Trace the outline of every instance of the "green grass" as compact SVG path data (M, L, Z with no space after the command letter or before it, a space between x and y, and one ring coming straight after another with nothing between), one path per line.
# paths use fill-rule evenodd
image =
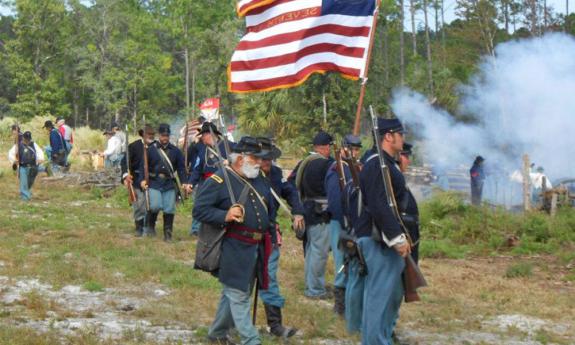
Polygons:
M532 276L533 274L533 264L525 262L519 262L521 263L514 264L508 267L508 268L505 273L505 277L508 278L527 278Z
M515 255L556 254L561 257L573 252L572 248L575 244L575 210L571 208L560 209L554 219L542 212L532 212L525 214L514 214L500 208L493 208L488 206L476 207L464 203L463 198L460 194L452 192L443 192L420 204L422 242L421 247L422 257L435 257L460 258L472 255L486 255L504 253ZM516 236L519 240L519 244L514 247L508 247L506 241L511 236Z

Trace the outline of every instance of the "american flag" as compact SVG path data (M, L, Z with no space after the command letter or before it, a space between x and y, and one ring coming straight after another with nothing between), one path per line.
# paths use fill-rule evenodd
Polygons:
M313 73L337 72L347 78L356 79L363 77L366 63L375 7L375 0L283 0L261 1L253 0L238 2L238 12L242 13L239 6L243 3L246 23L247 32L238 45L233 55L229 68L229 91L239 93L265 91L296 86L304 82Z

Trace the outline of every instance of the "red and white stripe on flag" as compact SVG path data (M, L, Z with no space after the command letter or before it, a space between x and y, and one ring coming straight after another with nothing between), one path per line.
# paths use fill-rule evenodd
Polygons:
M269 3L249 9L245 14L247 32L238 45L232 57L228 73L228 87L231 92L240 93L267 91L300 85L314 73L336 72L347 78L356 79L364 76L366 62L376 0L273 0ZM246 4L258 1L239 1Z

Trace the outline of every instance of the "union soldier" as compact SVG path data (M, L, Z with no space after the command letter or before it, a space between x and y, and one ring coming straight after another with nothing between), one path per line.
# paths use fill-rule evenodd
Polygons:
M418 253L420 233L419 232L419 214L417 202L410 189L407 186L407 198L404 202L404 212L401 213L402 221L409 231L410 236L413 242L411 254L415 262L418 263ZM413 145L404 142L403 148L399 155L399 166L402 173L405 173L408 169L411 163L411 158Z
M300 161L290 176L289 180L294 183L300 194L305 212L304 218L306 226L305 249L305 297L325 299L329 298L325 282L325 273L330 247L330 233L328 227L330 220L330 215L328 211L327 195L324 183L327 172L334 160L330 155L330 148L333 141L332 136L323 131L319 131L313 141L314 152L304 160Z
M483 187L485 178L484 167L483 169L484 158L481 156L477 156L470 170L471 194L471 200L472 204L478 206L481 204Z
M293 218L293 224L294 228L304 228L303 207L299 199L299 195L295 187L284 178L282 169L272 163L281 156L281 152L272 142L269 138L258 138L263 150L267 151L270 153L262 158L262 162L261 169L272 189L272 194L274 198L274 205L277 210L280 206L279 198L283 198L289 204ZM268 262L269 280L269 286L267 290L261 290L260 295L264 304L268 325L270 329L270 333L276 336L284 338L288 338L296 334L297 329L282 326L282 309L285 303L285 298L281 295L277 278L277 274L280 255L280 249L282 242L282 233L278 224L276 227L276 240L273 245L273 249Z
M143 172L138 178L139 184L144 191L149 188L150 202L150 211L147 216L148 226L145 230L149 236L155 236L155 226L159 212L163 210L164 232L164 241L171 241L172 237L173 225L176 208L176 199L179 191L178 180L182 180L185 176L183 155L177 147L170 143L170 128L168 124L160 124L158 131L159 135L159 140L150 144L147 151L148 159L149 187L144 178L144 160L142 159L139 170Z
M391 180L392 190L387 191L382 178L382 171L378 156L374 155L368 158L360 174L360 186L363 204L366 212L362 213L357 232L359 246L364 256L368 273L365 278L364 300L369 303L364 303L362 321L362 345L385 345L392 344L392 336L404 292L402 280L402 274L405 267L404 257L410 254L411 248L399 222L395 217L393 211L388 202L387 192L392 193L398 205L402 205L408 194L404 177L399 168L395 159L402 149L404 141L403 127L398 119L384 119L378 118L378 122L380 142L376 143L382 150L383 157L388 167ZM399 212L406 212L401 208Z
M325 189L327 194L328 206L327 210L331 217L329 227L331 248L335 265L334 282L334 311L339 315L343 316L345 312L346 276L343 269L344 263L344 254L339 247L340 232L348 226L345 223L342 208L342 184L345 186L351 179L351 175L349 167L346 163L342 161L342 165L343 171L338 171L339 167L335 160L329 168L325 180ZM344 137L340 151L342 157L346 155L346 150L352 151L357 154L361 148L361 140L356 136L348 135ZM340 184L340 178L344 180ZM342 172L343 176L339 177Z
M141 187L137 182L143 179L143 171L139 169L143 166L144 140L148 146L155 141L155 129L147 124L144 129L139 130L139 134L141 138L129 144L128 148L130 161L131 162L127 162L126 155L121 163L122 175L123 183L127 186L132 185L136 196L136 200L132 205L137 237L141 237L143 235L144 231L146 212L146 200L144 192Z
M218 171L207 179L198 192L193 211L193 217L204 223L225 227L226 231L221 247L221 253L217 275L223 289L216 316L208 332L208 339L214 343L229 343L228 332L235 327L240 335L242 344L247 345L261 344L260 337L250 317L250 293L254 284L254 278L257 276L258 288L268 289L267 265L275 231L275 210L269 184L260 172L262 157L268 153L262 150L257 138L243 137L233 149L230 155L231 168L227 168L227 176L237 203L233 205L222 171Z
M10 150L8 156L10 162L18 167L18 171L20 196L23 201L29 201L32 196L31 189L38 173L38 165L44 161L44 155L41 148L37 144L33 142L31 132L27 131L22 134L22 139L19 143L14 145ZM18 153L18 157L16 157L16 148Z
M353 333L360 332L362 323L365 277L367 273L366 264L360 248L358 244L358 237L361 232L359 219L365 210L361 201L361 197L360 186L352 183L347 183L343 193L343 212L347 226L340 235L339 247L345 252L346 281L347 279L345 294L345 315L346 327L349 333Z
M200 130L197 135L200 138L200 142L194 146L195 149L191 156L190 163L190 175L187 183L191 186L189 191L198 190L205 180L206 180L218 170L218 154L215 145L217 144L223 159L227 159L224 142L220 140L221 134L213 123L209 122L204 122ZM199 230L200 223L194 217L190 231L190 235L197 235ZM212 132L216 136L212 137Z

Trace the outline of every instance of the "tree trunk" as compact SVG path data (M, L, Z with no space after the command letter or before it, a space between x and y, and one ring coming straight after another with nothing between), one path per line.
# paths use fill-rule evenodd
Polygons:
M569 22L569 0L566 0L566 13L565 22L564 27L565 25L565 31L569 32L570 31Z
M424 21L425 29L425 39L427 58L428 82L429 97L432 98L434 95L433 79L432 70L432 61L431 50L429 30L428 19L428 4L427 0L423 0Z
M441 0L441 37L442 43L443 61L443 65L447 64L446 63L446 35L444 11L444 0Z
M547 4L547 0L544 0L543 13L543 18L544 18L542 31L543 33L547 31L548 23L548 17Z
M384 22L382 33L383 31L383 55L385 67L384 82L385 83L384 88L385 88L389 87L390 83L390 69L389 48L389 37L388 32L387 21Z
M400 31L399 29L400 37L400 84L403 86L405 83L405 51L404 28L404 0L400 0L399 3L400 10L399 14L400 16L399 20L400 24Z
M415 17L416 7L415 0L410 0L410 11L411 19L412 39L412 43L413 57L417 56L417 35L415 21Z
M439 37L438 35L439 31L439 7L438 0L434 0L433 4L434 8L435 20L435 32L434 32L436 41Z
M509 0L503 0L502 3L502 7L504 23L505 32L508 33L509 33Z

